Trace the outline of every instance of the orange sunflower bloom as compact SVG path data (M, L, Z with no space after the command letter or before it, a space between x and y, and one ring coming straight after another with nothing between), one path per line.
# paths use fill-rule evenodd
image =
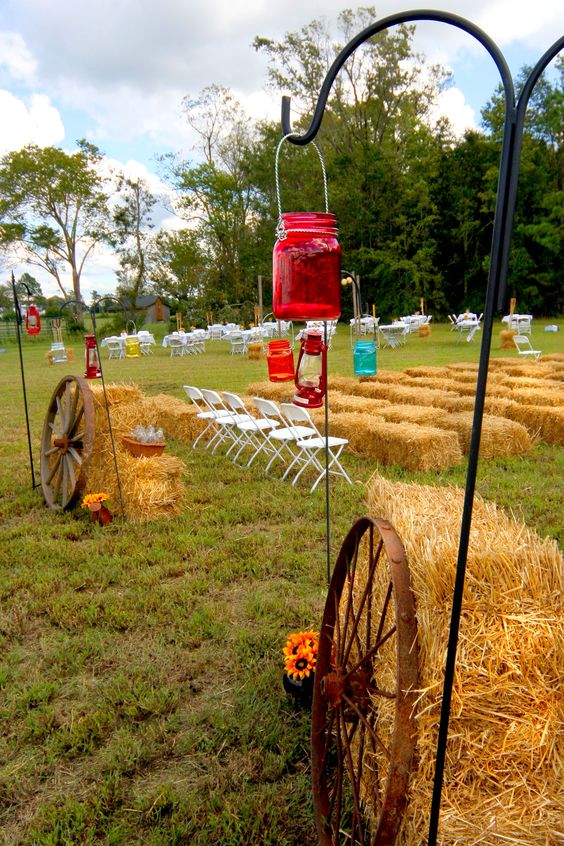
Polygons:
M315 671L318 648L318 636L316 632L312 631L291 634L288 638L286 645L283 650L285 661L285 669L288 676L295 679L302 679L308 677L310 673Z

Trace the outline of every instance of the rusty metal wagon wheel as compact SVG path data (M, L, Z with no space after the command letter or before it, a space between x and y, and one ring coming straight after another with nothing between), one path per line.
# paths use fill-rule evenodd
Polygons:
M59 382L52 396L44 423L41 441L40 472L42 489L46 504L54 510L66 509L73 505L83 489L86 481L86 465L92 451L95 430L93 397L86 380L77 376L67 375Z
M364 517L353 525L342 546L331 581L321 628L312 707L312 771L314 811L319 841L321 845L392 846L398 833L407 799L407 789L414 758L416 739L415 709L418 681L417 624L405 550L393 527L386 520Z

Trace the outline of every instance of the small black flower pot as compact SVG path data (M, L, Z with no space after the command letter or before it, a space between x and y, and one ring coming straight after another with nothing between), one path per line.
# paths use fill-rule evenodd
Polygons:
M309 676L302 679L295 679L285 674L283 676L283 686L285 691L295 700L296 704L307 706L311 705L314 681L314 674L311 672Z

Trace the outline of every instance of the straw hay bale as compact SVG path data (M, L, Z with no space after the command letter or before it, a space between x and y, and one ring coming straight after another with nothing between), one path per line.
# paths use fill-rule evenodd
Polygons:
M402 423L419 424L425 426L433 426L438 425L436 421L445 419L449 416L446 410L430 406L392 405L382 407L382 417L391 422Z
M330 434L349 439L349 449L357 454L374 458L385 464L397 464L411 470L443 469L457 464L463 459L456 433L445 431L435 427L390 422L364 414L350 412L331 414L329 420Z
M515 401L523 404L536 405L540 406L545 405L560 407L564 407L564 390L554 391L547 391L544 389L514 389L511 393L511 398Z
M421 337L427 337L431 335L431 328L429 324L424 324L418 327L418 336Z
M558 681L563 671L562 558L554 541L540 539L535 532L507 516L495 506L475 497L444 777L439 840L442 846L505 846L509 843L524 846L549 846L560 842L562 815L562 761L557 738L563 712ZM376 474L368 488L369 513L390 519L406 548L418 618L420 689L418 712L417 766L413 771L406 814L395 846L419 846L426 841L442 693L442 683L464 494L463 489L389 482ZM378 670L379 680L396 672L382 658Z
M184 494L183 476L185 472L185 465L181 460L165 453L158 457L148 458L135 458L122 447L121 436L130 434L137 425L147 426L151 423L166 430L169 437L175 437L188 430L188 418L194 432L196 425L201 425L191 410L187 415L182 412L191 408L188 404L169 396L146 397L135 385L105 385L116 452L116 457L127 519L132 522L138 522L176 515L180 511ZM103 390L102 385L96 385L91 388L94 397L95 431L93 451L88 467L87 484L90 491L104 491L110 494L113 512L119 513L120 499Z
M158 428L162 428L166 438L194 441L207 424L197 417L197 409L193 404L166 394L159 394L145 397L143 404L145 414L151 417L151 422Z
M444 377L425 377L411 378L405 386L420 388L428 388L460 394L466 390L466 386L453 379L452 375Z
M564 353L554 353L543 356L543 362L554 362L564 364Z
M403 372L410 377L420 378L418 377L426 378L424 377L433 378L444 378L449 375L449 371L447 367L417 366L419 367L406 368Z
M520 423L534 436L538 436L542 441L564 446L564 408L527 405L522 405L518 403L512 403L506 410L507 417Z
M480 457L484 459L501 456L525 454L531 450L532 446L531 438L526 428L516 421L485 414L483 415L480 445ZM435 425L439 428L456 431L458 435L463 453L469 454L473 423L473 412L448 413L444 418L436 418Z
M290 402L295 394L295 383L290 381L286 382L276 383L266 380L264 381L252 383L248 385L246 390L248 396L256 396L267 399L273 400L277 402Z
M247 349L247 358L251 360L260 360L266 358L266 353L263 347L262 343L258 342L248 344Z
M459 362L446 365L446 366L449 371L472 371L477 373L479 365L475 363L469 362Z
M372 376L363 376L359 377L360 382L377 382L387 384L387 383L398 384L409 381L407 376L403 371L389 370L379 370L377 374Z
M376 400L344 393L337 391L331 391L328 396L329 408L330 412L353 412L364 413L370 415L382 415L384 409L392 404L388 400L380 399Z
M514 338L517 333L513 330L501 330L499 334L500 342L500 349L516 349L516 345L514 341Z
M475 397L450 396L442 399L440 405L434 406L434 408L440 408L449 412L454 412L471 411L474 407L475 401Z

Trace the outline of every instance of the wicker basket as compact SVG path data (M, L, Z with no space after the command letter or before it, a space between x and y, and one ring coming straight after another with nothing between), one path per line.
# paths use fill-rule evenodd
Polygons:
M124 446L133 456L140 457L153 457L161 455L166 445L165 443L151 443L138 441L128 436L122 436L122 442Z

